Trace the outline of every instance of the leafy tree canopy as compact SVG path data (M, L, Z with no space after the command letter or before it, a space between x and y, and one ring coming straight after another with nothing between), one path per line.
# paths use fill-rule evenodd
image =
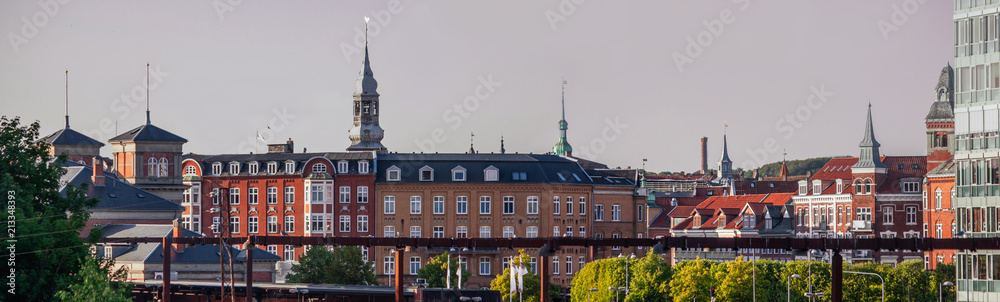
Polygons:
M331 249L321 246L313 246L300 258L299 263L291 267L292 274L288 278L288 282L295 283L328 284L377 285L373 262L363 260L361 248L356 246L342 246Z

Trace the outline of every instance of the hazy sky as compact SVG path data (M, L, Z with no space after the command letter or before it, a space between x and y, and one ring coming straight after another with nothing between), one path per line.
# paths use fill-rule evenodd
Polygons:
M886 155L917 155L925 153L924 121L940 69L952 59L952 1L575 1L495 1L335 1L67 1L0 1L0 97L0 114L41 121L44 136L63 127L64 69L69 69L70 127L105 142L116 134L144 123L144 65L150 62L152 123L189 140L183 151L207 154L251 152L258 129L272 142L293 138L297 152L342 151L348 146L353 86L361 67L364 16L371 16L369 44L372 66L381 94L381 125L385 130L384 145L395 152L463 152L469 149L470 132L475 132L475 147L481 152L498 151L501 134L508 152L549 152L557 139L561 78L565 76L568 132L575 154L616 166L639 166L646 157L648 170L694 171L699 168L699 137L708 136L711 167L720 157L723 125L728 123L730 154L737 166L747 167L779 160L784 147L790 158L857 154L863 131L866 105L871 100L877 137Z

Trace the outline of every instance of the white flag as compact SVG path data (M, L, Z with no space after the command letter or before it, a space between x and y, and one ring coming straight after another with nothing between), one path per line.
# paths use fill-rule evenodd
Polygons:
M259 130L256 134L256 138L263 142L267 143L267 142L259 132Z
M458 270L457 268L458 284L458 288L461 289L462 289L462 267L460 264Z
M518 292L523 292L523 276L527 274L528 272L527 268L526 268L523 264L518 267Z
M510 283L509 292L513 293L514 292L516 291L517 280L516 279L517 270L516 266L513 265L512 261L511 264L509 268L510 278Z
M446 284L446 288L451 288L451 277L450 260L451 260L450 256L448 256L447 261L447 269L446 269L448 276L447 274Z

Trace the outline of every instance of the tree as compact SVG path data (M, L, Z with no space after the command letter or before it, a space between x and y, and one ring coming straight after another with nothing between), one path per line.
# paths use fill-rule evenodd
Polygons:
M541 289L540 276L536 275L535 271L530 264L532 258L521 248L518 256L511 259L511 264L516 265L520 263L524 264L528 270L528 274L523 276L523 290L519 295L513 292L514 300L527 302L540 301L540 293ZM502 301L511 301L510 282L510 267L504 269L502 273L497 275L495 279L491 281L490 288L500 292L502 296ZM548 294L550 301L554 301L559 297L560 289L550 282Z
M575 273L571 283L571 296L573 301L587 301L589 296L594 301L614 301L616 292L609 290L609 288L625 286L625 264L623 258L607 258L592 261L586 264L582 269ZM597 288L597 292L589 292L593 288ZM618 293L620 297L624 293Z
M720 283L715 279L716 273L722 265L716 262L702 259L681 262L674 267L674 272L673 277L670 281L670 291L674 301L688 301L692 300L703 301L709 301L710 289Z
M781 264L772 260L744 261L741 256L734 261L719 264L723 268L716 273L715 278L720 283L716 291L717 297L723 301L752 301L754 296L754 285L756 282L756 296L758 301L769 301L778 300L785 297L779 290L784 283L780 278Z
M940 288L943 294L940 294L944 301L955 301L955 286L938 286L945 282L952 282L952 284L956 284L956 277L955 264L953 263L946 264L938 262L935 270L931 272L932 289L936 296Z
M936 287L932 289L932 282L931 273L923 269L923 261L919 260L910 260L902 263L893 268L893 274L892 291L896 300L901 301L932 301L937 299L936 293ZM887 283L887 291L890 289Z
M79 187L68 185L65 194L60 192L60 177L66 173L61 164L67 158L63 154L54 160L48 154L49 145L39 140L39 125L37 121L29 125L22 125L18 117L10 119L3 115L0 119L0 192L4 192L8 215L3 215L4 223L12 233L5 239L16 239L16 243L7 241L3 245L4 251L14 245L14 266L8 266L8 261L0 261L4 273L15 271L16 285L12 293L5 289L1 301L35 301L52 300L54 293L65 289L77 279L72 273L80 272L81 261L88 253L89 243L93 243L101 237L98 230L90 234L88 242L83 241L80 233L89 217L88 208L95 206L98 200L85 197L86 186Z
M133 284L126 282L128 271L124 267L114 270L114 260L110 258L106 259L101 259L91 256L87 256L82 259L82 266L80 272L75 276L80 280L76 283L68 286L68 288L56 293L55 297L62 301L75 302L103 301L114 302L119 302L132 301L131 294Z
M295 283L328 284L371 285L377 284L373 263L364 259L360 248L356 246L344 246L331 249L321 246L312 246L300 259L299 263L292 266L291 270L293 274L288 277L288 282Z
M799 261L786 262L784 266L781 283L788 282L788 276L795 274L800 276L797 278L791 278L791 300L794 301L804 302L809 300L804 295L808 290L808 286L810 278L810 266L811 268L812 284L815 292L823 292L825 296L815 300L820 301L828 301L831 295L830 289L831 279L830 271L831 267L830 264L816 261L797 260ZM872 301L874 300L856 299L851 299L847 297L847 288L846 281L848 278L845 273L844 297L844 301ZM779 297L784 297L784 295L779 295Z
M430 259L431 260L418 271L418 277L426 279L428 283L428 287L435 288L445 288L447 284L447 280L449 273L449 261L452 287L459 287L456 271L460 266L457 258L454 258L446 252ZM472 273L468 270L462 267L463 284L467 282Z
M663 260L660 255L653 253L648 253L645 257L635 263L631 270L630 289L630 294L623 300L627 302L644 301L671 301L669 283L672 277L673 272L670 264Z

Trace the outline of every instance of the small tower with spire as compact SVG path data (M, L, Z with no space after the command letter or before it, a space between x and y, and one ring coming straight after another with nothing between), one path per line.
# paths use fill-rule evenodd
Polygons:
M733 176L732 165L732 161L728 154L728 146L726 128L728 128L728 125L724 125L724 132L723 143L724 143L722 156L718 164L719 165L719 169L717 173L718 177L718 181L720 185L728 187L733 187L735 183Z
M871 173L882 174L886 173L888 166L881 161L881 157L879 152L880 144L876 139L873 128L871 109L871 105L869 102L866 122L864 138L859 144L860 150L860 154L858 162L852 166L852 172L856 174L859 173Z
M474 132L470 132L470 148L467 154L476 154L476 152L474 148Z
M68 108L68 69L65 73L66 86L65 84L65 128L58 131L41 139L50 145L48 149L50 157L56 157L62 154L67 154L67 160L69 160L86 165L90 165L93 158L99 156L100 149L104 144L70 128Z
M568 82L564 80L562 82L562 119L558 122L559 134L559 139L553 148L553 153L557 155L572 157L572 148L567 139L567 134L568 124L565 118L565 86Z
M365 35L365 49L363 63L363 67L356 82L356 90L353 96L353 126L349 131L349 137L351 144L346 151L385 151L388 149L380 142L384 136L384 132L379 123L379 95L377 91L378 84L373 75L369 59L367 33L367 27L369 18L365 17L366 28Z
M783 181L787 181L788 175L789 177L789 172L786 164L786 160L785 156L788 154L783 149L783 157L778 176Z
M505 154L504 141L503 136L501 136L500 145L500 152L501 154Z

